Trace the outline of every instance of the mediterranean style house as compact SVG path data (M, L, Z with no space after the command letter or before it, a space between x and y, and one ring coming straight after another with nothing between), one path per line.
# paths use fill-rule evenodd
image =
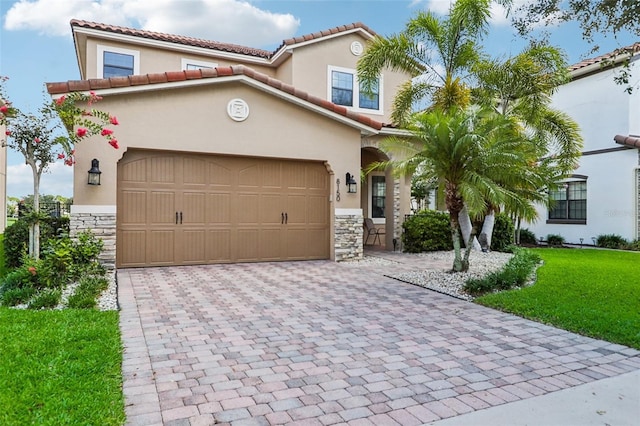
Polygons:
M98 107L116 117L120 124L113 129L121 147L114 149L102 140L85 141L76 147L71 232L89 228L105 240L104 262L120 268L146 266L318 259L349 260L363 257L363 218L372 218L377 227L384 228L386 248L392 248L394 239L400 240L401 223L410 206L410 178L397 178L389 171L361 176L361 170L371 162L387 159L378 144L387 136L402 133L389 124L392 101L399 86L413 76L387 70L383 72L373 93L361 92L355 69L358 60L375 33L363 24L356 23L286 40L273 52L241 46L90 22L76 20L70 21L82 80L46 84L49 94L55 98L74 91L94 92L103 98ZM88 169L100 169L99 184L88 184Z
M619 51L577 63L570 68L571 81L560 87L553 97L553 106L567 113L579 124L584 140L584 147L579 165L572 177L563 182L561 187L548 195L557 202L551 210L541 206L538 209L538 222L529 225L529 229L544 240L548 234L562 235L567 243L578 244L592 244L600 234L617 234L628 240L640 239L640 88L637 83L640 79L640 42ZM621 66L627 62L632 76L629 84L633 89L631 93L626 92L627 85L616 83L616 77L621 77L625 69Z

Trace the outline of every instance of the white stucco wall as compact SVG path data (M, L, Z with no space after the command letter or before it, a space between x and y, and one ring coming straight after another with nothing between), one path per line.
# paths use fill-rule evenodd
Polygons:
M547 224L548 213L545 207L539 206L538 210L539 218L537 222L528 226L538 237L550 234L558 234L564 237L567 243L579 244L582 237L585 244L592 244L591 238L603 234L618 234L631 241L638 237L638 191L635 177L638 166L638 149L629 149L621 151L603 152L597 151L622 148L612 140L616 134L627 135L640 134L640 94L637 89L631 96L625 92L625 86L617 85L613 79L616 71L606 70L585 77L579 78L561 87L553 98L553 106L567 113L579 123L584 140L583 155L580 160L580 164L574 173L587 176L587 224ZM634 75L640 73L637 60L634 64Z

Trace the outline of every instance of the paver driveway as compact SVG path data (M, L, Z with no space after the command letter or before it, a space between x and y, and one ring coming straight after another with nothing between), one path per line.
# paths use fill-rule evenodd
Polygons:
M123 368L128 424L202 425L218 423L249 424L357 424L408 425L424 423L543 394L640 369L639 351L584 337L499 312L384 277L384 268L351 266L325 261L134 269L118 271L121 323L125 350ZM398 267L409 269L416 267L407 263Z

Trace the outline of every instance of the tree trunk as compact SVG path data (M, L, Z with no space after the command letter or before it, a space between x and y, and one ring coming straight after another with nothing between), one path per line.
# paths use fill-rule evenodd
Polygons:
M452 268L452 272L461 272L463 269L463 265L462 261L460 240L459 225L456 220L453 219L454 214L450 214L450 222L451 232L454 250L454 260Z
M467 247L470 245L475 250L480 251L481 247L477 239L478 238L469 239L473 228L468 211L465 204L459 213L458 218L460 226L460 230L464 242Z
M470 266L469 259L471 251L472 241L475 237L475 231L472 230L470 237L467 241L467 246L465 250L465 254L463 259L462 260L462 268L461 272L467 272Z
M39 186L41 174L38 169L35 163L28 163L32 167L33 177L33 183L34 187L33 200L34 205L33 212L35 216L33 222L30 226L30 238L29 255L35 259L39 259L40 249L40 228L38 216L40 211L39 204Z
M481 232L481 235L484 234L486 239L486 244L488 251L491 247L492 235L494 229L495 223L495 210L491 209L489 213L485 216Z

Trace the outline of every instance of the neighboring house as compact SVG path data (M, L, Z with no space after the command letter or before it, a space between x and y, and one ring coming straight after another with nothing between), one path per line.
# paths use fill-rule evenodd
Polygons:
M396 179L390 172L373 173L361 180L361 169L373 161L388 159L378 146L382 138L401 132L388 125L393 98L399 86L412 76L385 70L373 95L360 92L354 68L374 32L360 22L284 41L274 52L192 38L75 20L71 24L82 80L47 84L48 91L54 98L73 91L94 91L104 98L97 107L117 117L121 125L113 128L121 147L116 151L103 141L87 141L77 145L74 178L74 204L71 215L72 232L86 228L94 229L107 243L103 261L122 267L315 259L360 259L363 252L363 217L370 217L385 230L386 248L393 249L393 238L400 240L401 222L410 207L410 178ZM87 185L87 174L93 158L99 160L101 186ZM357 193L347 191L347 173L353 178Z
M572 177L563 182L559 190L550 191L550 197L556 200L555 206L550 210L540 206L538 222L529 225L529 229L544 240L548 234L562 235L567 243L580 244L594 244L592 239L604 234L617 234L629 240L640 238L640 91L638 84L640 80L640 42L623 49L628 53L616 55L610 54L583 61L571 67L571 81L560 87L553 97L553 106L571 116L579 124L584 140L584 146L580 163ZM631 80L630 84L635 87L631 94L624 92L627 86L616 84L615 77L621 75L623 61L630 61ZM612 65L604 66L612 61Z

